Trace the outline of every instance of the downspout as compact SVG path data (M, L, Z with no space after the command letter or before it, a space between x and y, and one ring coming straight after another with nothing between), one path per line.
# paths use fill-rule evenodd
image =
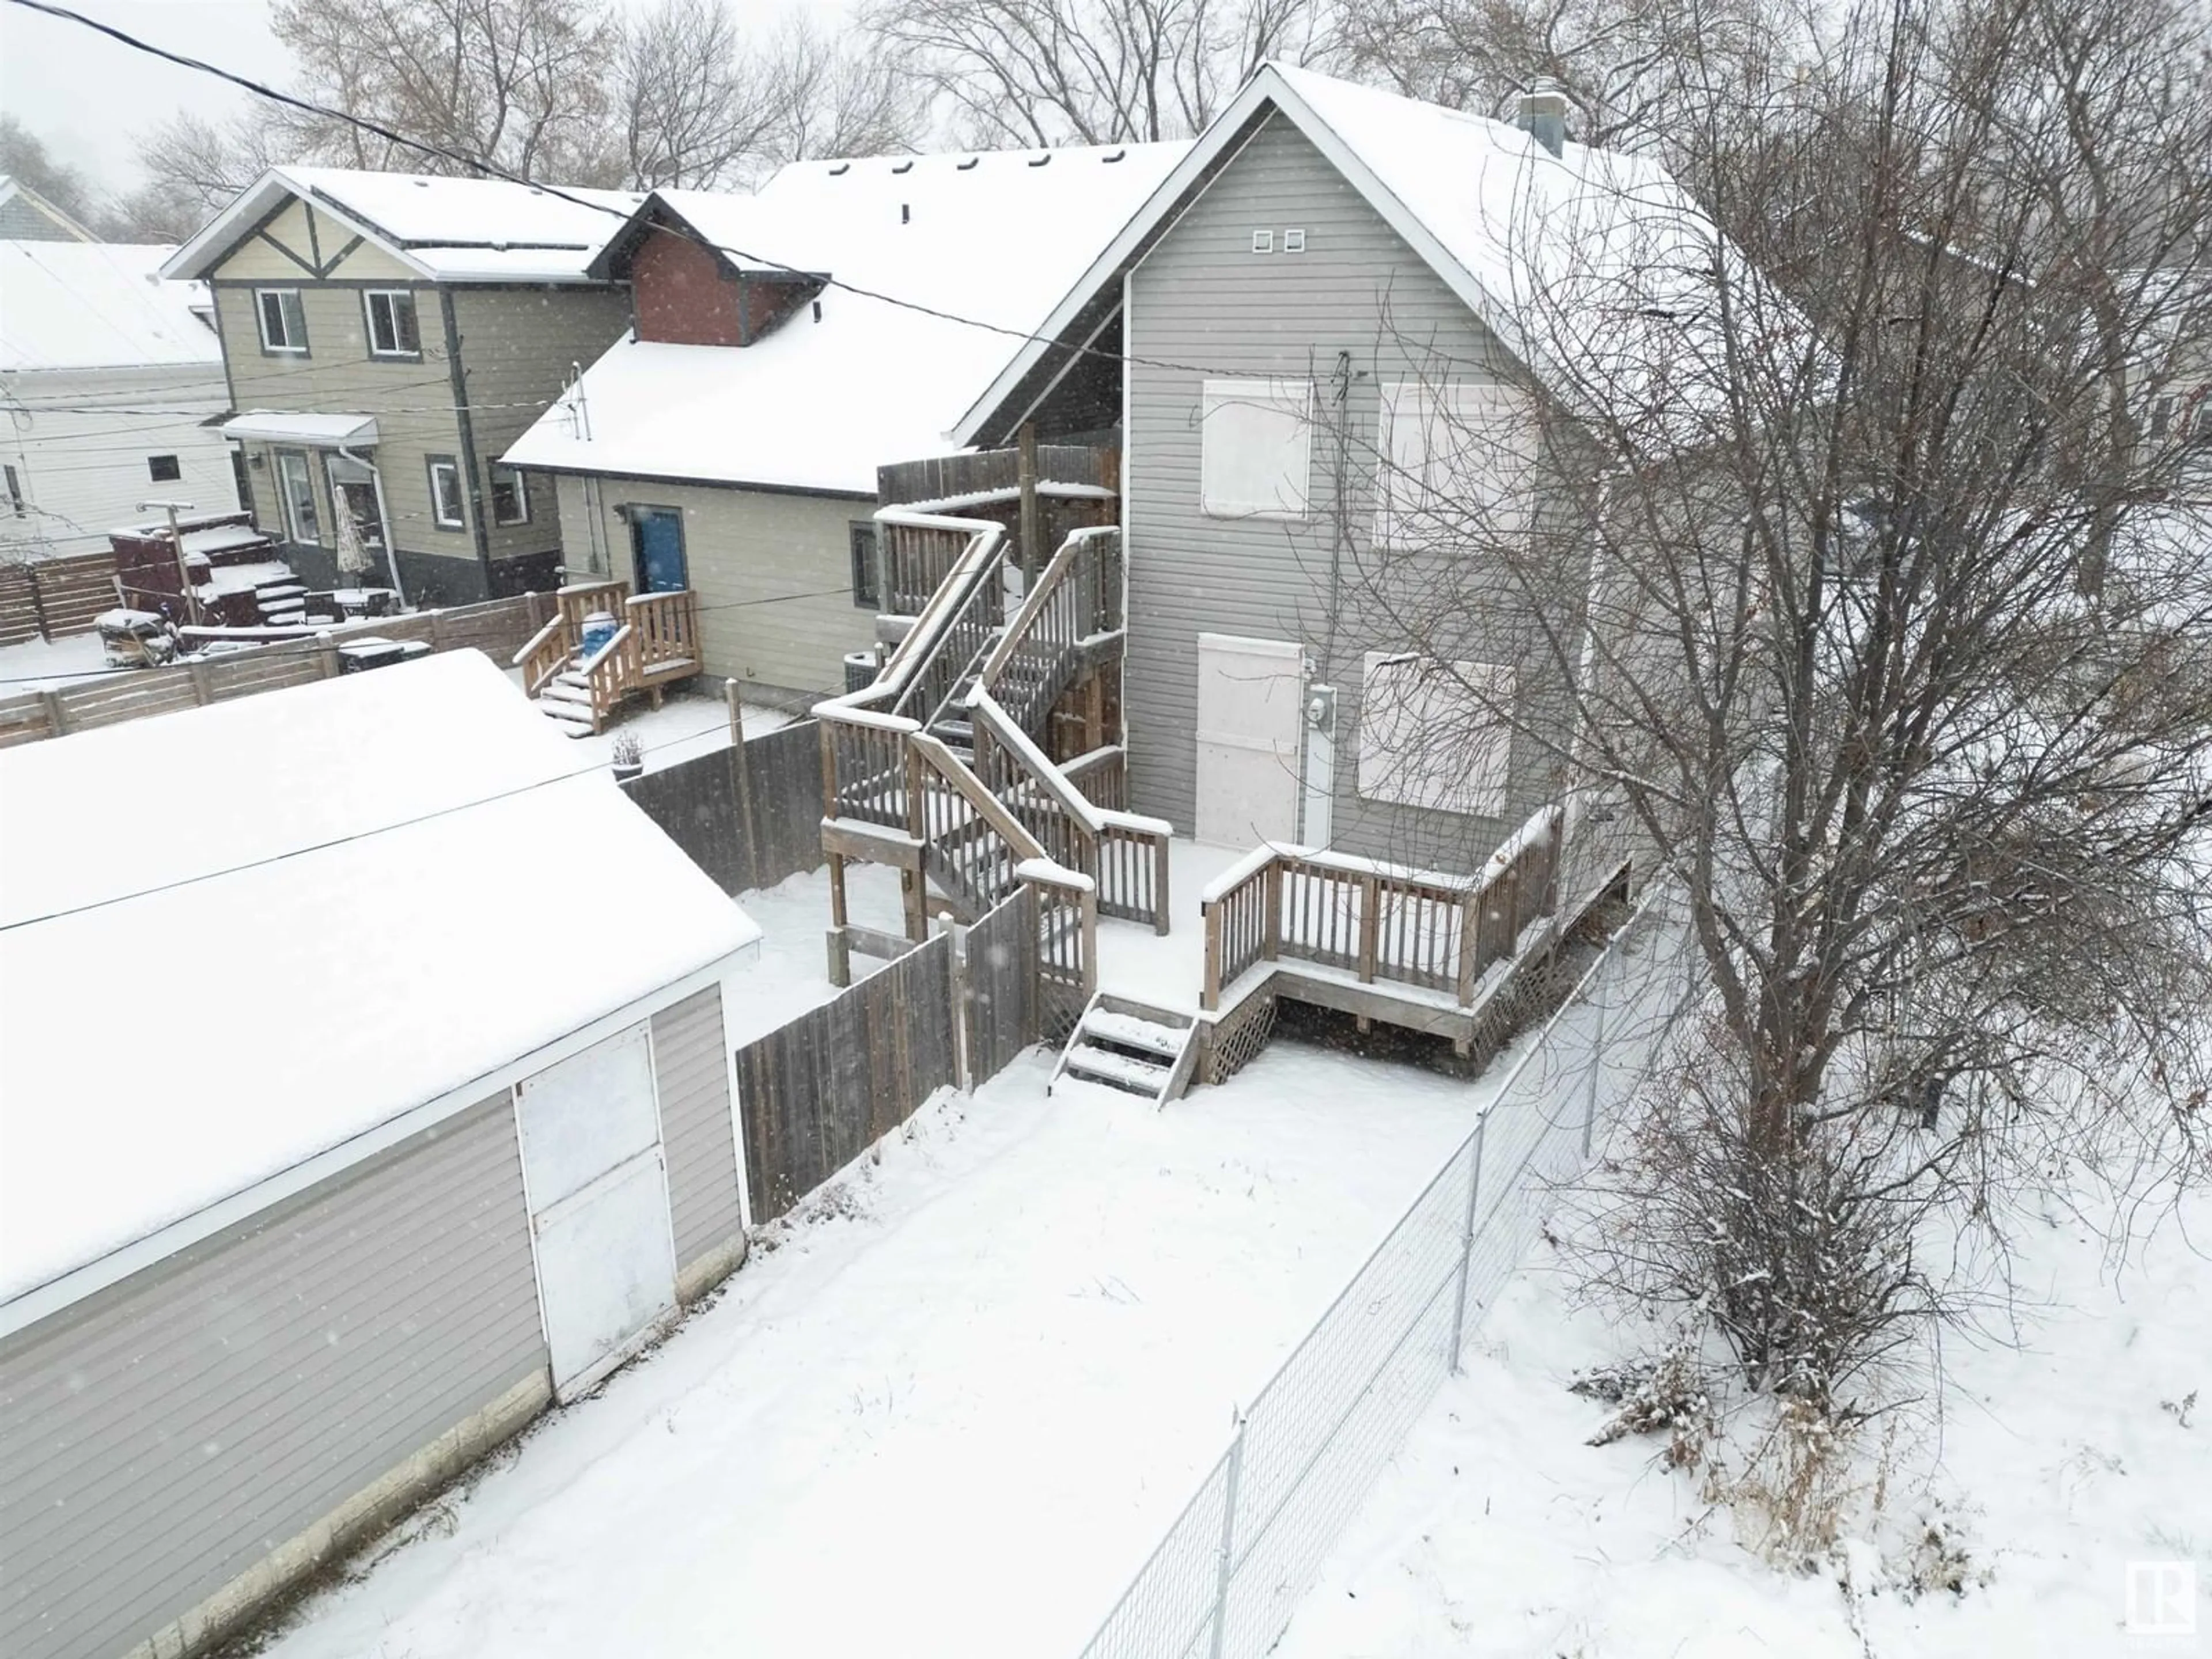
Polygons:
M400 571L394 528L386 501L380 470L374 463L344 446L336 446L336 453L363 467L369 472L375 497L383 535L385 555L394 592L403 609L407 605L407 599Z

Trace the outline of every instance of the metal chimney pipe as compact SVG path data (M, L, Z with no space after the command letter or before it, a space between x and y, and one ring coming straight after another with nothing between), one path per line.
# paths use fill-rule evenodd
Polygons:
M1565 124L1568 105L1565 91L1557 81L1548 76L1537 76L1528 89L1519 94L1516 105L1516 125L1528 133L1553 156L1562 155L1565 136Z

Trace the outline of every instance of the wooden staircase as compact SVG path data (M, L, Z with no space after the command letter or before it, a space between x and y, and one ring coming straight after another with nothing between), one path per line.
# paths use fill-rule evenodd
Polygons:
M1109 527L1071 533L1012 617L1004 615L1005 531L993 523L884 509L878 520L910 544L930 534L960 541L960 552L937 556L947 573L870 687L816 707L824 748L824 845L831 860L833 904L842 887L842 860L854 857L896 865L907 877L908 936L926 928L925 883L958 920L974 920L1013 890L1025 865L1058 871L1093 890L1097 913L1167 926L1167 824L1096 804L1048 754L1055 704L1087 681L1092 706L1118 714L1121 591L1118 531ZM1119 787L1121 747L1103 738L1104 715L1084 722L1085 777ZM1097 690L1104 676L1115 679L1111 704Z
M1160 1106L1181 1097L1190 1082L1197 1053L1197 1025L1192 1016L1101 992L1092 996L1070 1036L1047 1085L1047 1092L1066 1077L1131 1093Z
M556 615L511 660L523 673L526 693L569 737L580 737L600 732L629 698L644 693L658 708L667 687L701 672L697 594L692 590L631 595L623 581L603 580L565 586L556 592ZM599 614L611 616L617 624L613 635L589 653L583 647L586 619Z

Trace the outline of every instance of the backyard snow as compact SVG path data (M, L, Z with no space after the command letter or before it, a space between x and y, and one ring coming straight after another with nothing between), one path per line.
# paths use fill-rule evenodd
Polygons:
M625 732L638 738L644 770L654 771L726 746L729 740L727 709L720 694L710 696L670 695L658 710L641 702L626 705L604 732L570 738L570 750L580 768L595 762L611 763L616 739ZM783 710L747 703L743 708L744 727L748 738L777 730L799 718ZM520 690L523 684L521 670L509 669L506 677Z
M1975 1583L1960 1597L1940 1591L1908 1601L1892 1588L1865 1599L1857 1622L1832 1571L1800 1577L1771 1570L1733 1541L1729 1518L1699 1501L1692 1480L1655 1467L1651 1440L1585 1446L1608 1409L1566 1391L1575 1370L1622 1356L1618 1322L1569 1307L1561 1276L1540 1256L1528 1265L1487 1318L1460 1378L1449 1383L1372 1493L1293 1620L1276 1659L1404 1659L1454 1653L1516 1659L1587 1655L1629 1659L1788 1654L1807 1659L1952 1659L2212 1655L2212 1268L2197 1251L2212 1234L2212 1195L2200 1194L2165 1222L2117 1280L2107 1270L2100 1241L2075 1222L2030 1218L2015 1267L2027 1315L2018 1346L1946 1340L1951 1386L1942 1418L1897 1461L1936 1459L1936 1510L1897 1471L1891 1474L1893 1522L1925 1516L1959 1530ZM2128 1563L2193 1561L2198 1592L2196 1636L2127 1634ZM2197 1402L2185 1427L2179 1404L2194 1393Z
M1165 1109L1079 1085L1044 1097L1048 1056L1032 1053L979 1093L927 1108L785 1235L779 1249L758 1249L718 1301L594 1398L556 1414L466 1496L437 1504L366 1577L318 1598L270 1652L287 1659L793 1653L1020 1659L1075 1653L1219 1452L1234 1402L1248 1400L1468 1129L1483 1088L1279 1043L1234 1081Z
M56 689L84 680L107 677L104 646L98 633L86 633L51 641L34 640L0 647L0 696Z

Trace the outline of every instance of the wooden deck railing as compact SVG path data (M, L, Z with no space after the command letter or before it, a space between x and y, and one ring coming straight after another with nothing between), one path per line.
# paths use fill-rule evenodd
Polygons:
M882 579L880 603L885 614L920 617L931 598L939 592L967 548L972 532L921 521L923 515L911 515L878 518L878 540Z
M702 659L696 592L690 590L653 592L628 597L621 614L638 634L641 668L647 681L675 678L697 669Z
M1443 876L1298 848L1262 848L1216 880L1201 899L1206 943L1202 1006L1216 1011L1223 989L1262 962L1293 958L1355 975L1361 984L1386 981L1450 994L1457 1006L1472 1007L1479 986L1492 968L1511 959L1524 927L1553 908L1563 824L1558 806L1540 810L1474 877Z
M1063 542L976 674L978 689L991 694L1024 730L1036 731L1080 664L1085 643L1118 631L1123 626L1119 529L1109 526L1075 531Z

